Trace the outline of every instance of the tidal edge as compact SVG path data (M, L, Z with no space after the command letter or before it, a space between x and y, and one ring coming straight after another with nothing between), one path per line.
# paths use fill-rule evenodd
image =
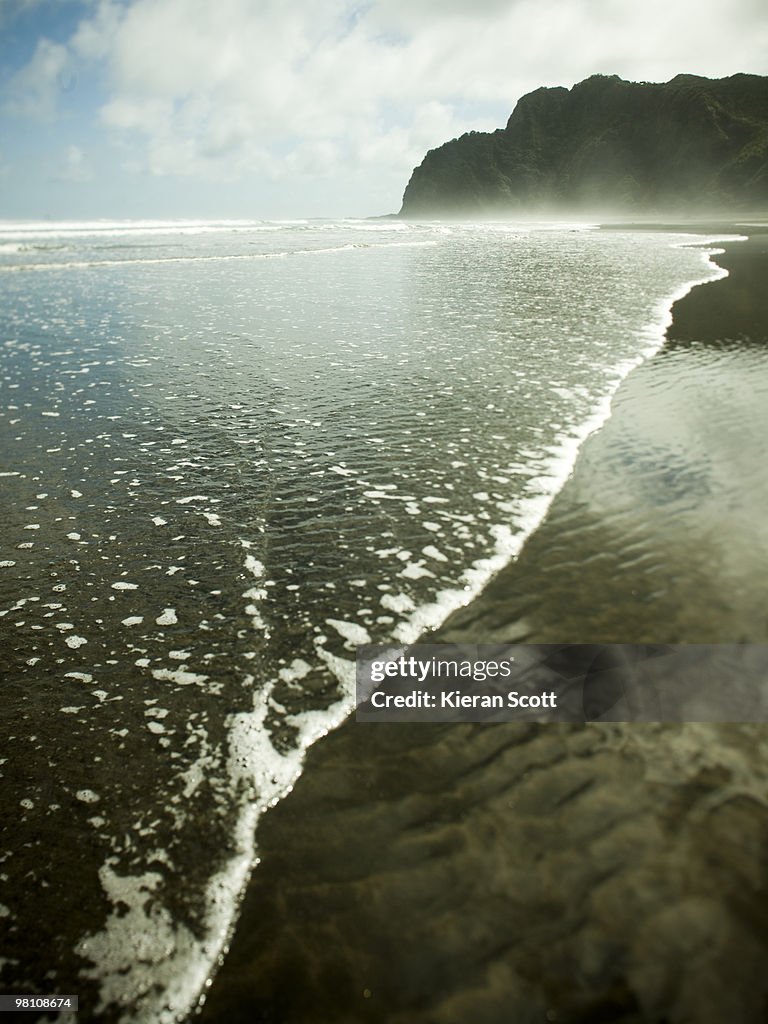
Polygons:
M248 886L229 951L194 1021L272 1021L288 1024L374 1022L570 1022L716 1022L760 1019L768 998L768 982L763 967L768 938L768 883L758 868L768 852L768 823L762 794L768 781L768 732L763 724L609 725L359 725L351 718L308 751L303 774L292 791L261 822L258 833L259 865ZM693 358L697 346L763 346L768 336L768 228L719 224L683 230L749 236L712 257L730 276L696 287L675 305L664 348L621 383L610 418L582 447L574 473L521 553L471 604L453 614L429 642L670 642L767 641L766 624L740 620L741 635L719 605L704 614L709 596L673 594L670 605L625 572L626 541L608 533L596 501L622 425L629 428L665 358ZM700 591L702 582L691 568L692 551L675 551L680 573Z

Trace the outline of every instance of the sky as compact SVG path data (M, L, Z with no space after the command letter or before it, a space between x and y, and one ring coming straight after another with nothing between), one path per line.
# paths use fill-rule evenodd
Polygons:
M541 86L571 86L592 74L616 74L633 81L667 81L680 72L719 77L741 72L768 74L768 4L761 0L389 0L0 0L0 218L282 218L368 216L397 212L409 175L428 150L469 130L492 130L505 124L519 96Z

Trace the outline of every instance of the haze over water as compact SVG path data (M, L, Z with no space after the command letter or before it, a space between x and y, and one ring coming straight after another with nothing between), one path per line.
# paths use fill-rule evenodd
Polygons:
M276 223L6 224L0 228L3 544L0 556L0 627L6 682L3 721L4 878L0 901L10 930L3 983L81 993L81 1006L122 1005L141 1020L167 1019L196 999L224 943L253 854L253 829L261 810L282 795L301 768L301 751L349 712L355 645L364 641L406 643L470 599L521 546L570 472L580 441L607 416L610 396L631 367L660 344L672 299L694 283L719 275L689 235L596 231L581 225L428 225L353 221ZM24 958L28 950L56 950L57 962Z

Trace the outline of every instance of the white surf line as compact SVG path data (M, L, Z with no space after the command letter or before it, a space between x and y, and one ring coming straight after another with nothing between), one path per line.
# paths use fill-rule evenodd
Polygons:
M0 238L35 240L64 239L87 237L115 237L200 233L222 233L246 230L256 230L279 223L267 221L248 219L181 219L106 220L24 221L0 219Z
M706 275L682 284L655 305L655 318L642 333L648 337L648 344L638 355L621 361L608 371L613 377L606 394L598 400L592 414L555 445L551 455L537 475L535 492L518 498L516 510L511 514L516 527L514 531L506 524L497 524L489 528L496 547L490 555L472 564L459 578L459 588L450 588L438 593L434 601L416 608L410 616L397 625L391 636L398 644L410 644L442 625L453 612L467 605L478 596L494 576L519 556L526 542L542 524L552 504L572 473L582 446L588 437L600 429L611 417L613 398L628 375L663 347L667 331L673 320L673 305L696 287L727 277L729 273L710 258L723 252L723 248L707 248L700 251L708 271ZM691 232L690 240L670 242L672 248L711 246L716 242L745 241L747 236L735 235L701 236ZM551 484L542 494L540 486L543 479ZM668 232L678 237L680 232Z
M103 931L83 939L75 951L96 962L96 970L83 972L100 983L101 1002L95 1012L100 1013L112 1004L124 1009L119 1019L140 1024L178 1024L189 1019L190 1014L201 1005L216 968L228 949L244 891L258 862L255 834L261 815L290 792L301 773L305 755L311 745L342 722L355 702L350 692L325 711L307 712L291 717L291 723L300 727L301 745L287 754L276 754L265 725L274 682L254 696L254 711L235 715L230 731L230 753L228 777L235 791L241 781L256 795L242 801L232 838L236 852L208 882L205 892L206 911L204 939L199 940L153 895L162 877L153 871L138 875L117 875L110 857L99 872L108 899L128 906L128 913L111 914ZM127 987L134 1005L125 1006Z
M369 249L414 247L425 247L439 245L435 240L406 241L363 243L346 243L341 246L312 249L290 250L271 253L254 253L143 258L139 259L76 261L10 265L0 266L0 272L11 273L94 268L179 263L247 261L277 259L299 256L321 255Z
M121 875L115 870L116 858L108 857L98 873L109 902L129 907L127 912L112 910L100 932L81 937L75 952L95 965L81 974L98 982L101 1000L95 1011L99 1014L112 1005L120 1009L120 1020L137 1024L180 1024L202 1003L216 967L228 949L246 886L257 863L256 828L262 814L290 792L302 771L306 753L311 745L345 720L354 705L355 665L317 651L341 684L341 698L325 710L301 712L287 719L299 731L297 748L283 755L273 748L266 725L276 679L254 694L253 710L234 715L228 730L229 752L226 775L232 793L242 792L233 835L235 854L209 879L204 891L204 937L198 940L183 923L176 921L156 893L163 877L155 871ZM240 541L245 553L243 568L258 584L242 593L255 629L267 629L253 605L265 596L258 586L266 574L265 565L250 552L251 542ZM244 681L252 686L254 679L249 676Z
M701 257L709 272L706 276L687 283L674 291L671 296L661 301L657 306L659 318L648 330L650 342L648 347L635 361L635 365L640 365L663 348L666 338L666 333L673 321L673 306L697 287L728 277L730 273L711 258L726 251L720 247L712 247L717 243L747 241L748 235L730 235L700 236L690 232L689 240L672 243L671 248L683 248L700 249Z
M685 283L657 303L655 309L655 318L643 332L648 338L648 344L638 355L621 361L608 371L613 378L606 393L597 402L591 415L550 448L551 454L536 475L535 486L527 485L532 493L522 496L514 503L517 507L511 514L515 527L514 532L507 524L495 524L489 528L496 545L490 555L473 563L459 578L459 587L439 591L434 601L418 607L393 630L392 637L399 644L410 644L442 625L453 612L467 605L478 596L494 576L519 556L526 542L543 523L553 502L573 472L580 450L587 438L600 429L611 418L613 397L631 372L663 347L667 330L672 322L673 305L699 285L713 282L728 275L727 271L712 261L711 257L725 251L720 248L706 248L700 253L708 269L708 275ZM717 241L743 241L747 236L727 235L711 237L692 235L690 241L669 243L672 248L708 246ZM545 491L541 491L542 480L549 484Z

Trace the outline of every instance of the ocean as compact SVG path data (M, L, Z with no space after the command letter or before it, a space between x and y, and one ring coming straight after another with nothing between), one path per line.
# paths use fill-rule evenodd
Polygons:
M587 224L421 224L375 221L0 223L3 550L0 554L3 822L0 911L7 929L0 961L4 991L80 993L80 1020L174 1021L194 1007L226 948L244 884L258 859L256 826L262 813L288 793L301 772L305 749L349 715L357 643L410 643L470 601L522 548L569 477L582 442L609 418L611 397L627 374L661 346L672 303L696 284L721 276L702 237L670 232L604 231Z

